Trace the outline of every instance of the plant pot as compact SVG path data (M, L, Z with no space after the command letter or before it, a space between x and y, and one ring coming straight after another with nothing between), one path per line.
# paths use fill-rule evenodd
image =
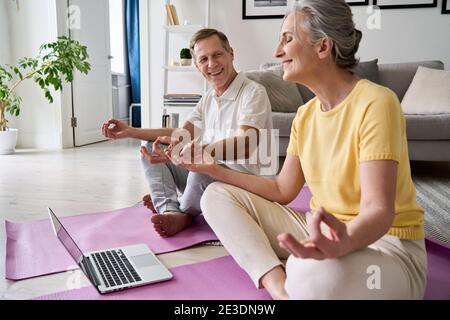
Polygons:
M18 130L16 129L10 129L7 131L0 131L0 155L4 155L11 154L15 153L15 147L17 142L18 134Z
M180 59L180 62L181 66L190 66L192 63L192 59Z

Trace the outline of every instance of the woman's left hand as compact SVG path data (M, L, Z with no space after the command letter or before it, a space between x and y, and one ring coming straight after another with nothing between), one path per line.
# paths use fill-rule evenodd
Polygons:
M217 166L214 162L213 157L200 145L195 144L194 142L190 142L184 146L179 154L173 153L172 148L166 149L165 153L168 158L177 166L184 168L190 171L210 175Z
M330 213L326 212L324 208L321 208L313 213L313 217L308 226L310 237L311 238L298 242L291 234L285 233L279 235L278 238L280 246L298 258L319 260L332 259L345 255L351 251L350 246L350 239L347 230L346 224L337 219ZM329 237L323 234L320 227L322 221L329 227L330 233Z

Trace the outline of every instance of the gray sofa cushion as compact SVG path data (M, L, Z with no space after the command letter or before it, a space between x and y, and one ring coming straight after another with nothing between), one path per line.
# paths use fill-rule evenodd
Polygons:
M380 83L378 63L378 58L370 61L360 62L352 71L361 78L367 79L371 81L376 83ZM282 78L283 71L282 67L280 63L265 63L260 66L260 70L270 71L275 70L279 73ZM299 91L304 102L307 102L315 96L313 92L312 92L306 87L300 84L296 84Z
M444 70L444 64L440 61L420 61L418 62L402 63L380 64L379 69L380 84L384 86L388 87L396 93L400 101L402 100L405 94L411 83L413 78L416 73L419 66L423 66L428 68L435 69Z
M277 112L296 112L299 106L303 105L303 100L295 84L282 79L282 70L276 69L277 68L264 71L260 71L258 70L245 72L244 75L250 79L264 86L267 92L271 105L272 111Z
M412 115L406 114L405 117L407 124L407 136L408 140L450 140L450 114L422 115Z
M290 137L290 133L293 120L296 116L296 112L291 113L287 113L273 112L272 114L273 124L273 128L279 130L279 136L282 137Z
M379 72L378 59L374 59L369 61L361 62L352 70L354 74L361 78L370 80L371 81L375 83L380 83Z

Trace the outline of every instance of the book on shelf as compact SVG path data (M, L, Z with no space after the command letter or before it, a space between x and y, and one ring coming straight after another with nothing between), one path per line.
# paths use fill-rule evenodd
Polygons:
M169 104L164 104L164 108L173 108L182 109L186 108L187 109L194 108L198 105L196 104L188 104L184 103L180 104L168 103Z
M174 5L172 4L170 4L174 20L175 25L179 25L179 21L176 9Z
M165 95L164 96L164 105L181 105L179 106L186 105L193 105L195 106L200 100L202 96L198 94L167 94Z
M179 114L175 113L171 113L173 114L167 114L162 116L162 127L165 128L178 128L179 126Z
M199 100L202 96L203 95L197 94L193 94L175 93L169 93L164 95L164 99L184 99L195 100Z
M174 25L174 21L171 13L170 7L169 5L165 5L166 10L167 14L167 19L168 25Z
M169 25L179 25L179 21L175 7L173 4L168 4L164 7L166 8L167 16L168 21Z

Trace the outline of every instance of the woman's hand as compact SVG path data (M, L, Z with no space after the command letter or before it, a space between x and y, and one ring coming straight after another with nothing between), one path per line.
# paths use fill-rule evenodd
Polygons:
M170 162L170 160L166 155L164 151L161 147L161 143L165 144L169 144L170 143L169 147L174 143L179 143L179 141L172 141L170 137L163 136L165 137L158 137L153 143L152 148L152 152L150 153L145 146L141 146L141 147L140 151L142 156L148 161L153 164Z
M218 165L214 164L214 160L212 156L207 152L205 147L194 142L190 142L181 149L170 146L165 151L166 156L176 165L184 168L190 171L210 175L212 174L214 169L217 169Z
M347 232L347 226L322 208L313 213L313 217L308 226L310 238L299 242L290 234L286 233L278 235L279 245L297 258L323 260L326 259L333 259L347 254L351 252L350 239ZM329 237L323 234L320 228L320 225L322 221L329 227L330 233Z

